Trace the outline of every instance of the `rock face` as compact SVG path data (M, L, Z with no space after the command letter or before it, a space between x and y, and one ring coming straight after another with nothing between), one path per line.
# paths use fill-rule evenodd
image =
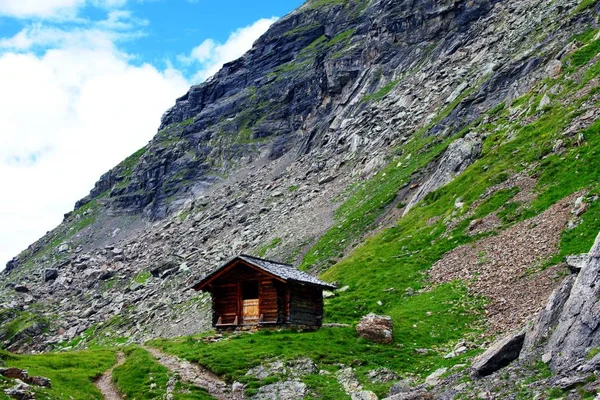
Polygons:
M437 167L426 182L422 185L419 188L405 208L404 215L406 215L414 205L424 199L426 195L438 189L451 181L454 177L462 172L478 158L481 153L482 145L481 139L473 135L468 135L464 138L458 139L450 145L444 154Z
M543 352L551 355L550 365L557 370L570 367L580 360L584 360L592 349L600 346L600 335L597 328L600 324L600 287L598 283L600 279L600 234L589 254L589 260L578 275L573 284L568 297L563 306L558 308L560 315L556 326Z
M511 334L495 343L482 354L480 356L476 357L472 364L473 376L486 376L504 367L519 357L525 338L525 332L519 332L517 333Z
M368 314L361 319L356 327L358 334L365 339L378 343L388 344L393 342L393 323L391 317L387 316L381 316L374 314Z

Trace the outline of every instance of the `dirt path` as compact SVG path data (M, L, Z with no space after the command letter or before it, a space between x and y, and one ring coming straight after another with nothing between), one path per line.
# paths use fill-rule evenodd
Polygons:
M144 348L154 356L156 357L157 361L174 373L178 374L184 382L206 389L212 397L222 400L240 400L246 398L241 394L237 393L233 394L228 385L217 376L209 371L197 365L181 359L175 356L165 354L157 349L145 346Z
M115 387L112 381L112 372L115 367L123 364L125 360L125 357L123 353L118 353L117 364L105 372L100 378L96 380L95 384L102 394L105 400L121 400L123 399Z

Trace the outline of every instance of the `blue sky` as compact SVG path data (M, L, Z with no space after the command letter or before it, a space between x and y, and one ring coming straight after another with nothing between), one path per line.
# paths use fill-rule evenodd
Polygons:
M162 114L193 84L199 83L214 74L222 64L240 57L271 24L300 5L302 0L272 0L256 2L231 0L0 0L0 143L0 269L11 258L61 222L63 214L73 209L75 201L85 196L101 175L147 143L155 135Z

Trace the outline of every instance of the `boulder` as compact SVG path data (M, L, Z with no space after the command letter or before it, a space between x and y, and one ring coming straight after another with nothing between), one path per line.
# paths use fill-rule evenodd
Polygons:
M387 316L380 316L372 313L363 317L358 324L356 328L357 331L360 336L366 339L377 343L388 344L393 342L393 325L391 317Z
M252 398L256 400L300 400L305 398L309 392L306 384L298 380L288 380L285 381L263 386L259 389L257 394Z
M472 375L475 377L481 377L489 375L498 370L506 366L511 362L518 358L524 343L525 337L525 331L519 331L519 332L511 334L496 342L482 354L475 358L472 364Z
M378 369L367 372L367 376L372 383L385 383L400 379L399 376L393 371L386 368L380 368Z
M15 285L14 290L19 293L27 293L31 290L25 285L19 284L20 285Z
M57 279L59 275L58 270L53 268L46 268L48 269L44 269L43 274L42 272L43 281L46 282L53 281Z
M440 384L442 375L446 373L448 369L446 368L440 368L429 375L425 380L425 384L431 386L436 386Z

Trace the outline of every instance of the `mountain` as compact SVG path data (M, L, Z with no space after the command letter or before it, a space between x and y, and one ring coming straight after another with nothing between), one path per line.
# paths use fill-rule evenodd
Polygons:
M301 381L315 397L339 398L356 379L381 396L392 383L367 383L371 372L383 366L404 377L404 383L416 383L440 367L454 367L457 375L441 384L441 374L428 382L441 385L428 394L452 399L448 387L467 398L496 391L502 397L549 395L552 389L594 392L588 374L575 383L554 386L569 368L578 366L597 349L595 327L583 334L587 342L573 345L568 332L553 345L550 354L562 355L562 343L570 343L570 361L541 360L539 340L526 339L528 355L504 378L467 383L459 365L483 350L494 338L525 327L545 306L550 315L544 329L552 331L571 290L563 283L573 281L580 268L566 267L565 256L588 253L600 228L598 189L600 36L596 1L538 1L310 0L272 26L243 57L224 66L211 80L193 87L166 112L156 135L147 145L102 176L91 191L58 226L9 262L0 282L0 336L7 350L17 352L72 350L152 340L164 350L200 363L230 381L247 383L247 394L256 394L275 380L247 380L245 371L277 355L270 334L210 345L166 340L210 330L210 297L190 291L193 283L239 252L289 262L343 288L326 299L326 322L335 324L311 336L282 334L290 349L285 358L307 355L326 372ZM355 337L352 325L369 312L392 316L395 345L370 347ZM251 340L254 348L241 361L238 348ZM548 297L563 293L563 300L547 306ZM584 289L579 304L594 302Z

